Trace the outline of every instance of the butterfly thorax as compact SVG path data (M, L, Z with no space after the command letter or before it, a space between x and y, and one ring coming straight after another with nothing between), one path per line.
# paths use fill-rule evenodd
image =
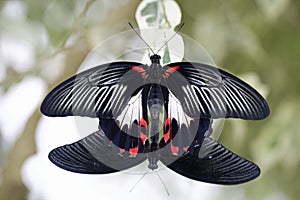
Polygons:
M150 57L151 61L151 65L149 66L148 73L148 80L153 83L160 83L163 77L163 69L161 65L160 66L160 61L161 57L160 56L155 54Z
M152 64L157 63L155 64L160 64L160 61L161 57L159 55L155 54L151 56L150 55L150 59Z

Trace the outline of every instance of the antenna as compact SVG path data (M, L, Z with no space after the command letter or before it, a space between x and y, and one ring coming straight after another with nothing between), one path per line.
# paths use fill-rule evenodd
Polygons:
M158 53L155 53L148 43L143 39L139 33L138 33L130 22L128 22L128 23L131 28L138 36L147 46L151 51L154 54L158 54L161 49L165 46L166 46L169 41L174 38L177 33L181 30L184 25L184 23L180 24L180 25L176 31L165 43L165 44L162 45L157 52Z
M156 175L157 175L165 190L168 196L170 195L170 194L165 184L160 176L157 171L154 171ZM129 191L130 192L134 191L133 190L137 185L150 171L146 171L140 178L133 186Z
M148 171L146 172L142 175L142 176L134 185L129 191L129 192L133 191L133 190L140 181L150 172Z
M175 36L181 29L184 25L184 23L182 23L178 28L174 34L165 42L165 44L160 47L156 54L158 54L161 49L165 46L166 46L169 41L175 37Z
M159 172L155 171L156 174L164 187L165 190L168 196L170 195L167 188L162 179L158 173Z
M129 25L132 29L145 44L146 44L153 54L155 54L155 53L148 43L143 39L139 33L138 33L130 22L128 22Z

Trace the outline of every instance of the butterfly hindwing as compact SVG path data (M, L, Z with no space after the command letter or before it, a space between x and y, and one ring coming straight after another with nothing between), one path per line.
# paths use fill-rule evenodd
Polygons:
M264 98L253 88L243 81L229 73L217 68L207 65L199 63L180 62L178 63L174 63L164 66L165 75L164 75L168 87L180 101L186 114L193 117L210 118L238 118L252 120L257 120L265 118L269 115L269 108Z
M142 64L133 62L113 62L115 63L101 65L82 72L66 80L53 89L46 97L41 106L41 111L44 115L53 117L60 116L81 116L105 118L112 118L120 113L131 97L131 96L138 87L143 84L144 78L143 78L145 71L141 75L141 72L135 70L136 68L143 69L144 67Z
M181 104L175 95L169 90L169 98L167 115L168 117L164 124L165 131L164 138L168 138L170 140L165 140L165 142L169 142L171 144L166 148L170 148L172 154L177 154L181 155L186 152L193 142L199 143L201 144L203 140L205 134L211 131L211 126L212 120L204 118L191 118L185 113Z
M195 180L209 183L229 185L242 183L247 182L254 179L259 176L260 170L258 166L250 161L240 157L229 150L225 148L214 140L208 137L207 136L204 140L202 145L194 148L192 152L185 154L178 158L174 159L174 155L171 155L165 152L160 159L167 167L176 172L184 176Z
M48 157L52 163L61 168L70 171L78 173L89 174L102 174L111 173L127 169L137 165L146 160L146 157L141 154L137 154L135 157L127 156L120 154L120 148L110 143L110 142L102 131L98 131L82 139L77 142L59 147L54 149L50 152Z

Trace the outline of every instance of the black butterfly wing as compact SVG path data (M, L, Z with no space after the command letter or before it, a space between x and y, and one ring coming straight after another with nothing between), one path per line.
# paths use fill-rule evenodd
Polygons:
M82 139L77 142L56 148L50 152L48 157L52 163L61 168L65 170L78 173L89 174L102 174L111 173L127 169L137 165L147 159L143 154L138 154L134 156L130 156L120 153L120 149L114 145L110 143L110 142L102 131L98 131Z
M144 91L148 88L147 84L141 87L136 90L120 114L113 119L109 119L99 118L99 129L103 130L104 133L109 140L115 145L120 148L120 151L124 151L128 152L133 156L138 153L143 152L144 140L148 137L147 134L148 119L147 112L147 99L145 99Z
M180 62L164 66L164 77L166 80L167 87L174 93L181 103L186 114L195 118L239 118L251 120L257 120L262 119L268 116L270 111L266 100L254 89L246 83L233 75L220 69L207 65L198 63Z
M112 118L120 114L124 107L127 103L136 89L143 84L146 73L145 68L142 64L133 62L116 62L114 63L101 65L82 72L66 80L53 89L45 98L41 106L41 112L45 115L54 117L57 116L72 116L76 115L81 116L105 118Z
M197 119L189 117L184 111L181 103L170 90L169 92L168 99L168 103L166 107L167 115L167 119L164 123L164 135L163 142L161 141L160 143L171 143L167 148L171 149L170 153L175 154L181 155L186 152L193 142L202 143L205 134L211 131L211 125L212 119Z
M259 176L260 170L258 166L252 162L240 157L224 147L212 139L206 136L202 145L195 147L192 153L188 153L176 159L172 158L176 155L171 155L165 152L160 159L167 167L176 172L184 176L195 180L209 183L229 185L244 183L254 179ZM171 160L175 160L174 162Z

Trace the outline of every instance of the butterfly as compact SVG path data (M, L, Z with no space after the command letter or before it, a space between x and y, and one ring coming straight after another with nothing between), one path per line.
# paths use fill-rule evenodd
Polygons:
M76 142L56 148L49 153L49 160L59 167L72 172L87 174L106 174L128 169L148 160L148 168L154 170L158 168L157 163L160 161L170 169L190 179L211 183L228 185L244 183L254 179L260 175L260 168L252 162L235 154L210 137L213 131L212 125L213 119L224 118L239 118L247 120L260 120L266 118L270 112L267 102L256 90L240 79L229 73L215 67L201 63L183 62L172 63L164 66L160 65L160 56L155 54L150 57L151 61L150 66L135 62L114 62L98 66L82 72L66 80L53 89L45 98L41 106L41 111L44 115L52 117L77 116L99 118L99 130Z

